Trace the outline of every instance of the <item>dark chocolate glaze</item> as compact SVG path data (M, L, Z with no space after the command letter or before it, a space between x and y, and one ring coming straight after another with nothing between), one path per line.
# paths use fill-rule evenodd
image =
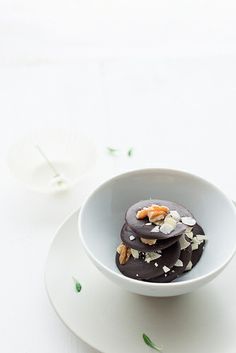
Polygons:
M196 223L193 227L192 230L194 236L201 234L199 235L205 235L205 234L202 228L199 224Z
M157 244L151 245L145 244L141 242L140 238L136 235L129 226L125 223L122 228L121 233L120 235L123 242L125 244L129 247L143 252L150 252L160 250L167 248L175 243L182 236L180 235L178 236L160 240L159 238L156 243ZM131 235L135 236L135 240L130 240Z
M155 225L154 224L150 225L146 225L149 221L147 217L142 220L138 220L136 217L137 212L145 207L149 207L153 204L157 204L168 207L171 210L175 210L179 213L181 217L189 216L192 217L192 214L185 208L183 206L170 201L162 200L145 200L137 203L133 205L127 210L125 218L126 218L126 222L131 229L138 235L136 236L143 237L153 239L165 239L178 236L184 232L187 227L183 224L177 224L176 228L169 234L165 234L161 232L155 233L157 232L151 232Z
M192 251L192 255L191 260L192 264L192 268L198 263L203 253L205 242L205 241L199 245L198 248L198 249Z
M171 201L159 200L145 200L137 203L129 208L126 213L126 222L123 226L120 235L123 243L130 248L137 250L142 253L137 260L131 256L125 265L120 265L119 260L119 254L116 252L116 263L121 273L128 277L149 282L158 283L165 283L170 282L181 276L185 270L190 260L193 268L197 264L201 257L204 249L205 241L200 244L196 250L192 250L192 240L186 237L189 242L189 246L185 249L181 250L179 240L181 236L185 231L187 226L181 223L178 223L175 229L169 234L165 234L161 232L150 232L155 226L155 224L147 225L145 224L149 222L148 218L139 221L136 217L137 211L145 207L149 207L153 204L157 204L165 206L171 210L176 211L180 214L180 217L193 217L191 213L184 207ZM145 252L155 252L157 251L162 251L162 256L159 258L148 263L144 261ZM200 234L204 235L205 234L201 226L197 224L192 227L193 236ZM143 244L140 239L141 237L149 239L157 239L157 243L153 245ZM174 266L178 258L183 262L183 266ZM166 274L163 269L163 265L171 269ZM129 240L132 234L136 238L133 240ZM156 262L158 266L154 266Z
M205 239L198 247L198 249L192 251L192 258L191 256L192 267L193 267L197 264L201 257L204 249L205 241ZM201 226L197 224L193 227L192 231L194 236L199 235L197 234L203 235L205 234Z
M149 263L145 262L143 258L134 259L131 255L126 264L121 265L119 262L119 255L120 254L116 253L116 263L121 273L128 277L140 280L148 279L162 275L164 273L163 266L168 266L166 267L172 268L176 262L180 255L180 245L178 241L173 244L173 245L162 251L162 256L157 259L152 261ZM159 264L156 268L155 263ZM138 276L135 275L138 274Z
M179 259L183 262L183 266L181 267L173 266L173 268L168 272L166 277L165 274L162 274L161 276L148 280L149 282L160 283L166 283L170 282L174 280L178 277L184 272L186 267L191 259L192 253L192 249L190 244L189 246L181 251Z

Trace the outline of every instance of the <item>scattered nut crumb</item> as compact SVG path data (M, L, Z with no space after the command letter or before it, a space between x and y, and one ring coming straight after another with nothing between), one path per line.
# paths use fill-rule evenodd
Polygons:
M164 265L162 268L165 273L169 272L170 270L170 268Z
M182 267L183 265L183 264L182 260L178 259L175 264L174 266L178 267Z
M129 238L131 241L135 240L135 236L131 235L130 234Z

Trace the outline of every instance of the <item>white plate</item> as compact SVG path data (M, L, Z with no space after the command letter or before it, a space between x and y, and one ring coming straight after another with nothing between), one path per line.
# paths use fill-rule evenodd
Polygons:
M216 352L235 353L236 341L235 329L236 325L236 285L235 281L236 275L236 262L235 258L223 273L215 280L203 288L192 293L176 297L164 298L151 298L128 293L106 279L94 266L87 257L81 245L77 229L78 212L76 212L61 226L57 232L49 253L45 275L46 286L51 302L62 321L80 338L96 349L104 353L146 353L154 351L144 344L142 337L143 333L147 334L156 344L163 346L163 353L203 353ZM74 283L72 277L76 277L83 287L80 293L75 292Z

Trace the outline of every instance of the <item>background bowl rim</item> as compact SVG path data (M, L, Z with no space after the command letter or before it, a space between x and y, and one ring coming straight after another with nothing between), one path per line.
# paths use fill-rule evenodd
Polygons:
M93 150L93 156L90 160L90 163L87 167L82 173L78 174L70 184L70 190L76 186L79 183L81 179L85 177L89 172L96 164L98 159L98 150L97 146L91 138L86 134L77 129L73 129L68 127L61 127L51 128L53 127L34 129L29 131L18 137L14 143L9 147L5 157L6 163L11 176L20 184L28 190L36 192L43 194L51 194L56 192L51 190L47 187L41 187L29 182L18 173L18 169L16 168L14 158L14 154L18 147L30 142L33 139L34 135L39 135L41 136L45 134L48 135L56 134L57 136L61 134L65 136L71 134L73 134L78 140L91 146Z

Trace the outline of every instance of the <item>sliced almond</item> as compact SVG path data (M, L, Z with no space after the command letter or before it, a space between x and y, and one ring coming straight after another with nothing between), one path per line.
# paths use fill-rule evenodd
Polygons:
M158 225L154 227L151 231L152 232L159 232L160 230L160 226Z
M167 234L171 233L174 229L175 228L171 225L165 222L164 222L162 226L160 227L160 231L165 234Z
M207 237L204 235L197 234L196 236L195 236L198 241L202 242L207 240Z
M182 250L186 249L190 244L190 242L186 240L185 234L184 234L180 237L179 241L181 249Z
M185 267L185 271L190 271L192 268L192 263L190 260L186 268Z
M136 259L140 258L139 257L139 251L135 249L132 249L131 247L131 255Z
M175 219L168 215L165 219L164 223L168 223L169 224L175 229L177 224L177 221Z
M181 220L183 224L190 226L194 226L196 224L196 220L191 217L182 217Z
M183 265L183 264L182 260L178 259L175 264L174 266L178 267L182 267Z
M191 231L189 232L185 232L185 234L189 239L193 239L193 232Z
M156 244L157 239L149 239L143 238L141 237L140 239L143 244L152 245Z
M161 257L162 255L159 254L154 252L147 252L145 257L145 261L148 263L150 263L152 261L157 259Z
M166 266L163 266L162 268L165 273L169 272L170 270L170 268Z
M198 243L193 243L191 246L193 251L198 249L199 245Z
M178 222L181 218L178 212L174 210L172 211L170 211L170 216L175 220Z

